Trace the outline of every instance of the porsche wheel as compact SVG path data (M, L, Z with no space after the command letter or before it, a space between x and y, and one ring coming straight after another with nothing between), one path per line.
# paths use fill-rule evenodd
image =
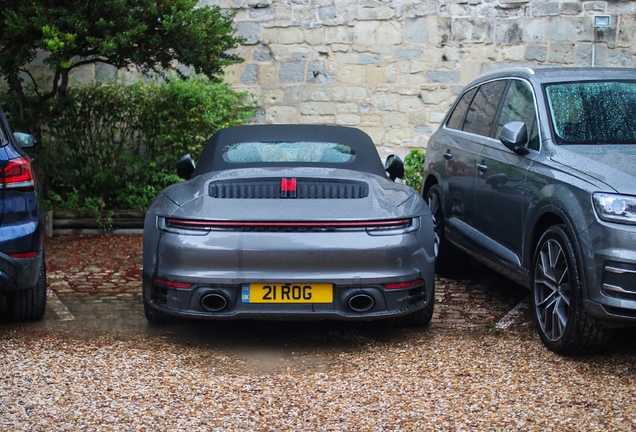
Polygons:
M609 330L600 326L596 319L587 313L583 304L583 283L581 279L576 251L573 245L569 231L565 225L557 225L547 229L541 237L535 250L533 265L532 295L534 316L539 334L546 347L555 352L566 355L594 352L601 350L609 336Z
M435 267L435 272L442 276L451 276L460 274L466 267L469 261L469 257L446 240L444 230L444 217L441 198L441 191L438 185L434 185L428 191L425 197L432 214L434 229L434 249L436 258Z

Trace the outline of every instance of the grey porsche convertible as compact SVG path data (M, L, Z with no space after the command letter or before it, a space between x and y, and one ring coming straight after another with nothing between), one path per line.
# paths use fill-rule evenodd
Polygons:
M145 218L143 248L143 297L145 314L149 322L155 324L177 323L189 319L338 320L365 320L386 319L403 324L426 325L432 318L434 303L434 232L431 213L423 198L411 188L393 181L404 174L404 165L397 156L389 156L384 166L370 137L358 129L334 126L302 125L252 125L221 129L207 141L197 165L188 154L178 164L177 173L187 181L170 186L160 193L148 210Z

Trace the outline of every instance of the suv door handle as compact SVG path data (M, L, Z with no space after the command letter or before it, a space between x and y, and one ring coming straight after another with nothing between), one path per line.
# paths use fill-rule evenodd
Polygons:
M443 155L444 158L448 160L452 159L452 154L450 150L447 150Z
M488 167L484 160L482 162L477 165L477 167L479 171L483 172L487 171Z

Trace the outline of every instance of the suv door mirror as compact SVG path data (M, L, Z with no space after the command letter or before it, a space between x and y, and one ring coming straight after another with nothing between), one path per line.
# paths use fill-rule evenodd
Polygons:
M177 164L177 175L181 178L188 181L191 177L196 167L196 165L190 154L187 154L181 158Z
M526 124L520 121L513 121L504 125L499 135L499 138L503 145L517 154L524 155L528 153L526 146L528 141L528 134Z
M35 147L36 142L34 137L31 135L27 133L15 132L13 135L15 140L19 147L24 148L31 148Z
M403 178L404 174L404 165L402 160L397 156L392 154L387 157L385 164L385 171L389 174L389 178L393 181L397 178Z

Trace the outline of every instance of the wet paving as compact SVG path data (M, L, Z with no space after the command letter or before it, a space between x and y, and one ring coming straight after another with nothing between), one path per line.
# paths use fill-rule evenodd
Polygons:
M511 326L533 328L525 304L527 291L485 267L474 263L468 268L462 279L436 278L436 304L432 323L426 328L413 328L390 325L382 321L360 322L319 321L313 322L205 321L179 326L153 326L146 321L143 311L141 292L141 236L134 236L118 239L100 237L90 238L78 236L49 240L47 247L49 289L46 314L41 321L24 323L11 323L1 317L5 315L0 307L0 332L12 329L21 329L61 338L90 341L106 338L120 340L132 340L138 337L161 338L195 344L203 343L233 354L249 359L246 363L256 370L266 370L292 362L315 366L327 364L331 351L344 349L365 340L398 340L426 332L442 333L447 330L488 334L498 325L503 332Z

